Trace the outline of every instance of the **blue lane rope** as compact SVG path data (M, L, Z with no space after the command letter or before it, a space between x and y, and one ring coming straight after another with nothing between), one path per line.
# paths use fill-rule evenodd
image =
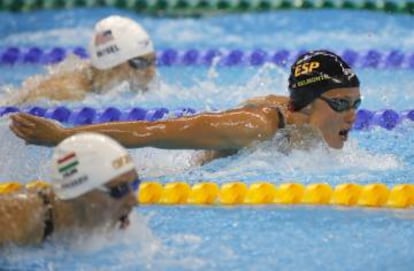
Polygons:
M56 120L62 123L66 123L74 126L115 121L133 121L137 120L152 121L168 118L184 116L189 116L197 113L195 109L184 107L171 110L163 107L153 108L147 109L139 107L135 107L128 109L121 109L112 106L100 109L89 107L83 107L72 109L64 106L60 106L52 108L47 108L36 106L24 108L20 108L15 106L5 106L0 108L0 118L8 114L18 112L25 112L34 115ZM362 109L357 112L353 129L358 130L367 130L375 126L379 126L391 131L399 124L405 120L414 121L414 109L398 112L392 109L387 109L376 111Z
M73 125L82 125L107 122L120 121L133 121L138 120L153 121L165 118L177 117L191 115L196 113L196 110L186 107L179 108L172 110L162 107L147 109L136 107L128 109L120 109L112 106L101 109L86 106L74 109L69 108L64 106L60 106L52 108L47 108L36 106L24 108L21 108L13 106L0 107L0 118L8 114L18 112L23 112L38 116L56 120L62 123L65 123Z
M286 66L293 62L299 54L302 54L306 50L269 50L257 49L248 51L239 49L229 50L210 49L202 50L193 49L181 50L171 48L157 51L157 65L162 66L176 66L174 65L188 66L211 65L216 57L219 59L218 64L222 66L261 66L267 63L271 63L281 66ZM31 64L52 64L57 63L63 60L70 54L74 54L82 58L88 58L88 54L86 49L81 47L68 48L56 47L48 49L44 49L37 47L22 48L16 47L8 47L6 48L0 48L0 65ZM358 51L349 49L338 52L352 67L361 68L372 68L395 69L401 68L410 69L414 69L414 52L406 52L399 50L382 51L375 49L371 49L363 51Z

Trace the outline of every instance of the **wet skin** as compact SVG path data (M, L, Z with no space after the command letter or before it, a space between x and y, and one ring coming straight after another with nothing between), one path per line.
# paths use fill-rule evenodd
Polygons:
M45 76L41 79L35 76L26 80L22 87L21 94L14 97L9 101L3 101L7 104L20 104L29 103L41 98L45 98L53 100L83 100L88 92L104 93L114 88L124 81L128 82L131 90L136 91L144 91L148 90L148 86L154 78L156 73L155 58L155 53L150 53L140 57L151 61L152 65L144 68L137 69L132 67L126 62L112 68L103 70L99 70L93 67L88 63L83 63L75 70L61 72L51 75Z
M60 200L54 196L52 189L47 192L51 201L53 221L53 229L52 237L67 236L78 235L81 233L89 233L94 230L99 229L112 229L116 226L124 230L129 224L129 214L137 204L136 191L130 191L121 198L116 199L112 197L105 192L95 189L79 197L69 200ZM7 244L24 245L29 245L40 244L43 240L43 236L45 227L46 207L36 190L23 190L14 193L0 196L0 224L2 231L0 231L0 247ZM104 185L109 188L127 182L135 180L138 176L136 170L132 170L115 178Z
M129 225L129 214L137 204L137 198L136 191L131 190L125 195L120 198L115 198L111 197L108 193L100 190L94 190L91 196L93 196L92 203L97 205L101 209L100 214L91 214L94 215L98 215L98 219L102 219L104 223L106 219L107 220L111 221L113 226L119 222L120 223L119 228L124 229ZM106 188L110 188L115 187L119 185L131 182L138 178L137 170L132 170L128 172L117 177L104 185ZM102 217L102 212L107 214ZM104 212L101 210L105 210Z
M168 149L199 149L221 151L235 151L250 145L255 142L268 140L272 138L279 129L279 110L283 112L288 125L302 125L307 124L318 129L329 146L338 149L342 147L355 120L355 109L350 109L343 112L336 112L324 100L317 98L309 105L298 112L292 112L287 109L288 99L268 96L257 105L252 104L239 108L217 113L204 113L192 116L151 122L144 121L116 122L79 126L71 128L64 128L50 120L22 113L11 115L12 122L10 128L15 135L23 139L26 143L49 146L54 146L67 137L80 132L97 132L105 134L113 138L126 147L136 148L149 146ZM328 99L339 98L349 100L352 104L361 97L359 88L336 88L323 93L323 97Z
M94 75L91 83L92 85L91 90L101 93L103 93L125 81L129 83L131 90L135 91L142 90L147 90L149 84L154 78L156 73L155 58L156 58L155 53L150 53L139 57L148 60L154 64L147 67L141 68L135 68L130 65L128 61L121 64L115 67L106 70L102 70L94 69Z
M168 149L194 149L217 150L238 150L255 142L271 139L278 128L279 116L276 108L264 107L241 108L218 113L205 113L193 116L152 122L143 121L121 122L115 122L81 126L66 129L49 120L22 113L11 115L12 122L10 128L16 135L31 144L51 146L55 145L68 136L81 132L98 132L103 133L115 139L126 147L135 148L149 146Z
M335 112L324 100L316 98L312 103L309 110L309 124L319 129L328 145L333 148L337 149L341 149L348 138L348 135L356 119L356 109L350 109L343 112ZM335 89L332 89L322 94L322 96L329 99L338 98L349 100L352 104L357 100L361 98L361 96L359 88L339 88Z

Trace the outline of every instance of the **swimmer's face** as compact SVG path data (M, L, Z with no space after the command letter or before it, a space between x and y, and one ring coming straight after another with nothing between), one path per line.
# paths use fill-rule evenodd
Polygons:
M95 77L93 83L93 89L97 90L100 92L105 92L117 86L123 82L128 82L131 90L136 91L146 91L150 82L154 79L156 72L156 58L155 53L150 53L125 62L115 67L105 70L100 70Z
M150 53L145 55L128 60L127 62L121 65L123 70L128 77L129 78L125 78L130 82L132 90L145 90L149 84L154 78L156 73L156 57L155 53Z
M115 178L100 188L91 191L90 196L91 205L95 206L95 212L89 215L94 216L94 224L98 223L102 225L118 226L122 229L126 228L129 224L129 215L133 208L137 203L136 191L134 189L134 181L138 180L138 175L135 169L130 171Z
M124 229L129 225L129 215L133 208L133 207L137 205L137 190L139 182L138 175L135 169L128 172L116 178L105 185L109 190L106 196L109 197L112 202L112 208L113 212L111 218L114 223L119 223L119 228Z
M310 124L318 128L321 132L326 142L330 147L338 149L342 148L355 121L356 117L356 110L360 104L361 98L360 90L357 86L352 88L340 88L332 89L322 94L321 97L314 100L311 105L309 120Z

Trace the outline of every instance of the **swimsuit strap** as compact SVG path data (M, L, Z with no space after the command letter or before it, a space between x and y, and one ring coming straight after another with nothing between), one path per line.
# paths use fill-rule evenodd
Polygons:
M53 216L53 211L51 201L48 195L43 191L39 191L38 194L40 198L41 198L46 209L46 211L44 220L45 228L44 226L43 240L44 240L53 233L54 229Z
M279 108L276 108L278 115L279 119L278 128L280 129L285 128L285 120L284 116Z

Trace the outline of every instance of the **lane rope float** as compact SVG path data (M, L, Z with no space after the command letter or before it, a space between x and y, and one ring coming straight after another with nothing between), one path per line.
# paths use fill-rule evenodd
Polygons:
M390 13L397 13L414 14L414 2L410 1L402 1L398 2L392 1L373 1L369 0L361 1L337 0L321 0L317 1L303 0L296 1L280 0L259 0L255 1L243 0L142 0L18 0L0 0L0 10L5 11L20 12L24 12L42 9L61 9L103 7L112 7L124 9L155 16L196 16L220 13L251 12L255 11L259 12L264 11L298 9L310 10L308 9L335 9L358 10L380 11Z
M395 184L391 188L382 183L373 183L364 185L353 183L345 183L334 186L324 183L313 183L306 185L294 182L276 184L269 182L256 182L249 184L237 181L220 184L213 182L202 182L194 184L189 184L185 182L171 182L167 183L153 182L142 182L136 196L139 203L145 205L218 205L222 206L237 205L330 205L353 207L361 207L408 208L414 205L414 184ZM0 183L0 196L18 192L27 189L43 189L49 186L49 183L41 180L37 180L24 184L17 182L8 182Z
M19 112L23 112L42 117L55 120L65 124L73 125L74 126L107 122L120 121L135 121L139 120L150 121L185 116L190 116L197 113L195 109L187 107L182 107L174 109L170 109L163 107L159 107L147 109L139 107L135 107L127 109L123 109L112 106L101 108L95 108L86 106L72 109L65 106L61 106L49 108L37 106L27 107L22 108L15 106L5 106L0 108L0 118L9 114ZM374 111L363 109L359 109L356 114L356 118L353 129L358 130L368 130L376 126L384 128L388 130L392 130L405 121L414 121L414 109L398 112L392 109L386 109Z
M261 49L248 50L238 49L226 50L214 48L200 50L195 48L186 50L170 48L157 51L157 65L166 67L171 66L210 66L217 57L217 65L224 67L245 66L262 66L267 63L271 63L278 66L286 67L307 50L291 50L281 49L277 50ZM390 69L414 69L414 52L408 52L396 49L392 50L383 50L373 48L361 51L351 49L347 49L336 52L350 65L355 68ZM17 47L8 47L0 48L0 65L6 65L29 64L38 64L45 65L58 63L64 60L68 55L73 54L81 58L85 59L89 57L87 50L83 47L63 48L65 47L42 48L34 46L25 48Z

